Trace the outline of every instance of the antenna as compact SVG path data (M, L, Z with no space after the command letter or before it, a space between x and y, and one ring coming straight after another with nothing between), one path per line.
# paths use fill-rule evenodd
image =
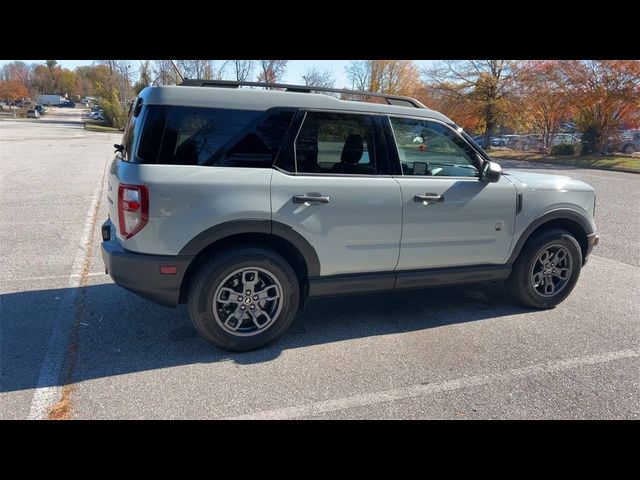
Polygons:
M175 64L173 60L169 60L176 71L182 82L184 82L185 79L184 78Z

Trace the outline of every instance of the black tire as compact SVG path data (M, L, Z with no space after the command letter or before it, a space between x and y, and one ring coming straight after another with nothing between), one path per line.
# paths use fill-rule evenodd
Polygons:
M635 152L635 148L634 145L630 144L626 144L623 149L623 153L628 154L632 154Z
M522 148L522 151L527 151L529 150L529 146L528 144L524 144Z
M573 289L579 277L582 264L582 250L576 239L568 232L559 229L555 229L542 232L529 239L515 262L511 275L505 282L508 291L517 301L525 306L542 309L553 308L567 298ZM539 255L547 248L556 245L564 247L570 256L570 272L562 288L555 294L548 296L543 295L537 290L532 277L534 265Z
M199 334L207 340L222 349L230 351L249 351L263 347L281 337L291 325L297 313L300 297L298 278L289 263L280 255L272 250L256 246L246 246L231 249L208 260L198 269L189 288L187 304L191 320ZM256 267L265 271L277 279L281 287L281 309L273 322L269 327L250 336L241 336L228 332L217 320L213 310L214 295L225 279L236 270L249 267ZM239 320L248 323L251 328L250 319ZM225 314L219 313L218 318Z

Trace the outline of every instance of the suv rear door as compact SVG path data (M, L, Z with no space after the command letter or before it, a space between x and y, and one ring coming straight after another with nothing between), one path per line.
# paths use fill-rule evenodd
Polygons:
M448 126L439 122L421 119L391 117L389 119L402 169L403 175L395 177L402 187L403 223L401 248L397 270L405 270L504 263L508 255L513 235L516 210L516 188L503 176L498 183L490 183L479 179L480 162L476 153L457 132Z
M398 260L402 217L401 194L399 185L390 174L387 152L378 115L322 111L300 111L283 149L280 153L272 178L271 188L272 220L288 225L304 236L314 248L319 259L322 276L353 273L393 271ZM381 287L393 288L393 276L388 276L389 284Z

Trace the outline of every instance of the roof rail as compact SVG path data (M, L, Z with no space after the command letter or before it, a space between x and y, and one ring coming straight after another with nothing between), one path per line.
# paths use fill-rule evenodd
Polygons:
M388 105L404 106L408 106L416 108L427 109L427 107L417 100L411 97L373 92L312 86L259 82L241 81L219 80L191 79L185 79L179 86L203 86L229 88L237 88L241 86L262 87L281 89L290 92L308 93L315 92L323 92L338 93L363 97L379 97L384 99Z

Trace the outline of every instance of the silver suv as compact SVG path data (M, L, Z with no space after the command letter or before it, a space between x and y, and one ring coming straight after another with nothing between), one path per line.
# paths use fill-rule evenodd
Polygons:
M118 146L108 177L109 218L102 227L102 254L106 269L117 284L157 303L170 306L186 303L195 328L203 337L225 350L244 351L261 347L284 334L308 298L503 280L516 300L533 308L551 308L566 298L576 284L581 268L598 239L594 222L595 198L593 187L571 178L515 171L505 172L448 118L407 97L357 92L358 98L382 100L387 104L346 100L307 91L310 87L275 85L279 90L238 88L262 84L187 80L180 86L151 87L143 90L132 105L122 144Z

